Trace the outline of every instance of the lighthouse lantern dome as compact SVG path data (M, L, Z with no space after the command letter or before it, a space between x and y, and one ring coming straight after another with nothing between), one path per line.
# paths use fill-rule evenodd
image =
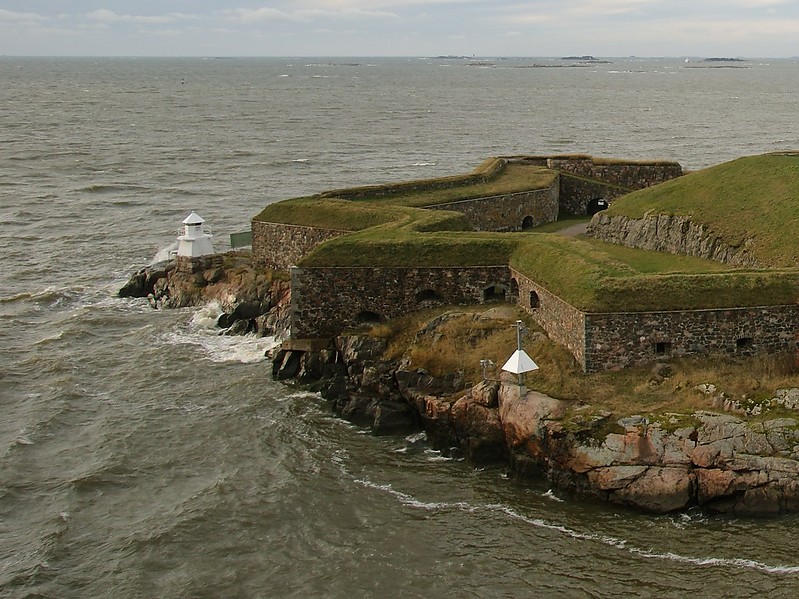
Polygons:
M211 243L211 235L205 232L203 228L204 219L199 216L196 212L192 211L189 216L182 221L184 227L183 234L178 236L178 256L183 256L196 257L215 253Z

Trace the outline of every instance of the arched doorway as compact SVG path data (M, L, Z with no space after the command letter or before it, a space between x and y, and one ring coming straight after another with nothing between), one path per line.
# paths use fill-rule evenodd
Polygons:
M522 222L522 230L524 231L532 229L534 226L534 222L533 217L528 215L529 216L525 216Z
M530 300L530 309L534 310L538 308L540 304L540 299L537 293L533 290L532 291L531 289L529 298Z
M493 285L488 287L483 290L483 303L494 302L500 302L505 301L506 295L506 290L504 286L500 285Z
M587 205L586 212L590 217L597 213L608 208L609 204L604 198L595 198L590 200Z

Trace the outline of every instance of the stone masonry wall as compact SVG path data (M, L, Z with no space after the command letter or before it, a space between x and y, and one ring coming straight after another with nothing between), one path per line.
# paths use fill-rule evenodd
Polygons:
M323 242L346 233L346 231L291 225L287 224L252 221L252 256L253 264L259 267L285 271L298 262L315 247Z
M619 369L665 356L720 353L749 355L757 353L770 353L787 350L795 346L799 324L799 305L683 311L591 314L585 314L586 371L590 372L611 369Z
M553 341L564 346L572 353L579 364L584 367L585 363L585 314L515 270L511 268L512 286L512 293L518 296L518 304L527 310Z
M519 231L523 229L523 222L527 216L533 221L528 226L536 226L557 220L559 207L559 188L557 180L547 189L521 192L502 195L458 201L440 205L428 206L429 209L458 211L465 215L478 231Z
M488 299L503 299L510 291L509 267L505 266L488 266L484 267L434 267L416 268L394 267L343 267L291 268L292 308L291 337L298 338L333 336L348 328L353 328L365 323L394 318L434 304L469 304L482 303Z
M747 250L745 245L733 247L725 243L721 237L713 233L703 224L695 224L690 218L678 215L660 214L650 215L635 219L620 215L610 216L601 212L594 216L586 231L589 236L612 243L653 251L685 254L738 266L761 268L754 255Z
M676 163L648 164L625 163L595 164L592 171L592 177L608 183L632 189L640 189L664 182L682 175L682 167Z
M608 201L625 194L630 190L600 182L562 174L560 178L560 207L562 213L574 215L588 215L588 204L590 200L602 198Z
M799 305L699 310L629 313L584 313L512 268L504 266L483 267L358 267L291 268L292 306L291 336L296 339L334 336L344 330L393 318L436 304L475 304L497 299L515 302L527 310L553 341L567 348L586 372L620 369L664 357L698 354L750 354L784 351L796 347L799 324Z
M610 184L627 188L631 190L640 189L667 181L682 175L682 167L676 162L650 163L622 162L596 163L591 157L553 157L548 159L547 166L563 173L569 173L582 177L595 179Z

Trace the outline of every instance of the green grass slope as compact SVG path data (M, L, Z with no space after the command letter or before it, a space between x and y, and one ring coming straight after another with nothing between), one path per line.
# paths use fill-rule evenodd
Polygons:
M703 224L731 247L745 246L759 262L770 267L785 268L799 267L799 152L745 157L684 176L659 185L632 193L613 202L606 214L640 218L646 215L664 214L685 216L697 224Z
M492 159L486 161L470 174L432 179L329 191L313 196L286 200L269 205L252 220L351 231L357 231L374 226L403 220L404 213L397 209L438 205L456 201L540 189L546 189L556 181L558 174L554 171L538 166L523 164L508 164L503 159Z
M799 227L799 155L768 155L744 158L685 176L629 195L614 202L608 213L639 217L647 213L680 214L705 225L733 245L746 241L763 263L775 265L773 270L745 270L698 258L634 249L583 238L570 238L551 233L490 233L473 231L465 217L458 212L427 210L419 207L445 201L539 188L554 181L552 171L529 165L501 165L496 159L487 161L471 175L338 191L270 204L255 220L312 226L352 232L319 245L299 262L302 267L441 267L509 265L578 308L590 312L669 310L788 304L799 301L799 281L797 231Z

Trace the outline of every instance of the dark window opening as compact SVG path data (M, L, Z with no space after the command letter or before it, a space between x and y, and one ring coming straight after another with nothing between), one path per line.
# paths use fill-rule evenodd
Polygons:
M508 298L510 302L517 303L519 296L519 286L517 281L515 278L511 278L510 291L509 293L510 297Z
M415 297L417 304L426 303L430 304L437 303L443 303L444 299L433 289L426 289L418 292Z
M671 351L671 342L656 342L655 345L655 353L658 355L668 355Z
M495 285L487 288L483 290L483 302L490 302L505 301L506 291L504 287L500 285Z
M597 213L608 208L609 204L605 199L601 198L596 198L589 201L587 205L586 211L589 216L592 216Z
M533 217L528 215L523 219L522 224L522 230L525 231L533 228L534 224Z
M741 338L736 340L736 349L741 350L751 349L753 345L753 338L749 337Z
M356 317L356 322L360 325L370 325L368 326L379 324L383 319L377 313L369 311L361 311Z
M532 309L536 309L539 307L540 303L540 299L538 295L535 291L531 291L530 294L530 308Z

